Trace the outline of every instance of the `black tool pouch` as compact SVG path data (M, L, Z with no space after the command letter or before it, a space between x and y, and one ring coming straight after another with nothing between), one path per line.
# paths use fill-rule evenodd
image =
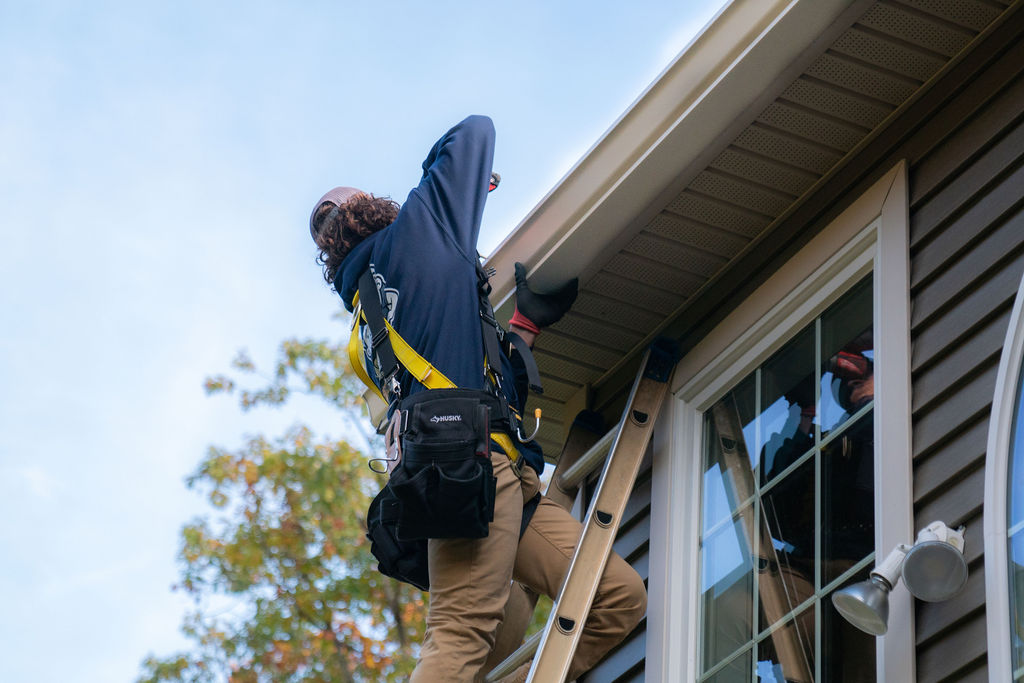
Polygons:
M385 485L371 503L367 517L368 537L371 543L371 552L378 562L378 570L385 575L410 584L422 590L429 590L429 577L426 540L403 541L398 538L397 528L401 505L389 485Z
M401 461L392 473L388 486L399 501L397 538L404 541L432 538L481 538L487 536L489 523L493 521L496 482L490 460L489 405L493 400L486 392L460 389L438 389L419 393L401 401L398 407L403 413L402 452Z

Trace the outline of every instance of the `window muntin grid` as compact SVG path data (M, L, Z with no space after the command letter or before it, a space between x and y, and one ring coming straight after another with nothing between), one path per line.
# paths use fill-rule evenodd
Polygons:
M858 284L740 382L704 414L704 453L700 555L701 618L700 681L726 682L835 680L835 674L855 666L864 667L857 680L874 681L874 639L848 627L825 597L846 580L869 573L874 556L872 292L869 278Z

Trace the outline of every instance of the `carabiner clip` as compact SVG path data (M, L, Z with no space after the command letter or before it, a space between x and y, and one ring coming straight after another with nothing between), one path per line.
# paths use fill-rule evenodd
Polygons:
M397 409L393 414L384 435L385 447L385 458L370 458L368 464L369 468L376 473L390 475L401 460L402 456L401 437L404 430L405 412ZM382 466L376 463L383 463Z
M529 437L524 437L520 428L517 426L517 437L522 444L534 440L539 430L542 416L542 411L540 408L536 408L534 412L535 420L536 421L534 430Z

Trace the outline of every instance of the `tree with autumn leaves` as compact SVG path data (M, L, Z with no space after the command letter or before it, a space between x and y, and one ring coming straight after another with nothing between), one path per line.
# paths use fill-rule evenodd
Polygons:
M255 436L237 450L211 447L186 484L206 495L213 510L183 528L180 553L181 578L177 587L195 598L195 607L181 628L194 645L190 651L162 658L150 656L143 663L139 683L229 681L233 683L320 681L327 682L404 680L413 669L424 626L425 594L378 573L365 536L365 509L384 482L366 466L367 450L379 448L378 438L366 429L367 421L358 400L363 388L350 369L344 348L323 340L283 341L273 374L264 377L243 353L233 363L235 377L219 376L206 380L207 393L236 395L242 409L283 404L296 392L312 393L335 407L350 439L319 438L305 426L296 426L280 437ZM239 387L240 378L260 384L256 389Z

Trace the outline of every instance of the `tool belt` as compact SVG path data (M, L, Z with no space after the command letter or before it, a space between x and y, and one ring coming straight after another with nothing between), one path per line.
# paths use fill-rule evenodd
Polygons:
M397 416L402 421L401 438L401 460L392 472L387 486L401 503L395 532L400 540L411 541L426 538L481 538L487 536L489 524L494 516L495 479L490 459L489 395L480 391L457 389L442 389L416 394L399 402Z
M380 572L424 590L429 590L429 573L427 567L427 538L486 538L494 513L496 480L490 458L490 442L498 433L510 441L506 432L510 424L502 401L488 392L453 388L421 392L399 402L392 419L397 424L401 456L388 481L371 503L367 519L368 537ZM524 506L520 535L524 532L539 501L539 494ZM522 457L512 461L514 470L522 466Z
M382 573L425 590L429 588L426 538L479 538L487 535L489 522L493 521L496 483L490 458L490 396L484 392L458 389L440 389L421 393L399 402L393 417L399 427L401 458L386 484L370 505L367 521L371 550Z
M481 538L487 536L489 524L493 521L496 483L490 458L490 395L480 391L457 389L440 389L417 394L399 403L394 419L400 421L401 458L384 487L371 503L367 523L372 555L378 560L378 571L426 590L429 586L426 555L426 538Z
M408 583L422 590L429 590L427 538L480 538L488 536L488 527L494 516L496 482L490 457L491 429L503 427L499 401L491 394L479 390L441 389L417 394L400 402L396 414L401 426L401 459L386 484L373 500L368 511L367 524L372 553L378 562L378 570L385 575ZM524 506L519 537L524 533L540 500L538 493Z
M367 517L368 537L371 543L371 552L378 562L378 571L387 576L409 584L426 592L430 587L428 561L428 539L404 540L397 533L403 518L401 501L388 483L370 503ZM524 505L519 536L522 537L541 499L540 492Z

